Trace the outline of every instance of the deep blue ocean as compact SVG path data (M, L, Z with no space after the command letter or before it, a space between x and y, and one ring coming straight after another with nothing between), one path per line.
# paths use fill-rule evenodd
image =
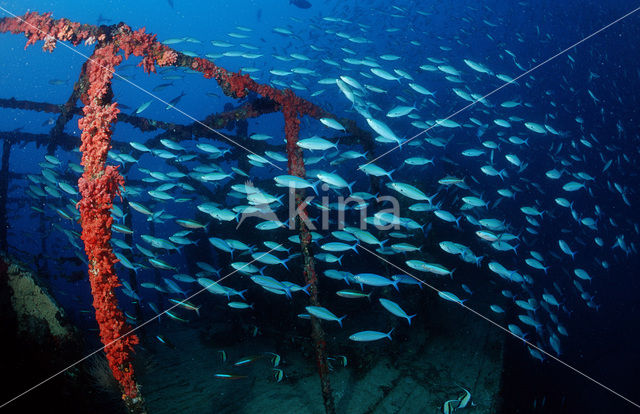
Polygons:
M112 240L120 286L113 293L140 343L135 348L134 369L148 413L324 413L327 402L321 392L311 320L323 328L331 395L337 413L630 413L640 410L638 334L640 285L637 277L640 225L638 184L640 67L637 57L640 15L635 2L467 1L358 1L278 0L222 2L143 0L136 2L0 1L0 19L47 11L75 22L108 26L124 22L134 30L142 28L183 56L209 59L229 71L247 74L259 84L290 91L325 111L320 117L301 116L298 146L304 157L306 176L294 177L288 169L284 121L280 105L253 92L239 99L226 95L218 83L187 67L158 67L147 75L133 55L117 66L111 89L122 115L115 125L107 165L118 165L126 186L114 202ZM78 112L54 135L56 121L96 44L59 42L53 52L42 51L42 40L26 48L23 34L0 33L0 138L4 151L0 173L0 203L5 204L6 260L29 270L62 310L58 318L75 327L78 347L61 356L45 347L35 359L19 324L4 325L12 385L0 394L0 411L25 412L48 400L53 413L67 399L66 412L126 412L103 361L80 226L78 179L82 173ZM301 250L294 191L306 198L312 239L309 250ZM304 270L312 260L317 279L317 304ZM12 310L16 302L2 296L0 305ZM247 106L260 114L246 117Z

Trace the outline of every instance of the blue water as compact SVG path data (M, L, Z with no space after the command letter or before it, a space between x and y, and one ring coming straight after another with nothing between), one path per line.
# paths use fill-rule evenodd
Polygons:
M636 6L617 2L430 2L315 2L306 10L282 0L224 2L219 3L174 1L96 2L81 7L75 2L2 2L0 6L20 16L30 9L84 23L125 24L157 35L158 40L187 38L170 46L178 51L196 53L231 71L244 71L261 83L288 89L344 120L349 119L369 136L359 143L309 117L302 118L300 139L320 135L337 145L334 149L306 151L308 182L321 188L320 170L340 176L356 191L391 197L398 201L397 216L413 220L420 228L395 230L407 236L402 240L386 230L371 230L383 246L353 235L355 249L333 254L343 257L338 264L317 260L321 304L339 317L347 314L342 330L335 321L322 321L331 355L369 353L384 358L397 357L409 372L415 338L438 336L437 323L429 316L454 314L505 345L494 373L502 380L489 401L479 398L464 412L501 406L502 412L633 412L640 398L633 373L640 364L635 344L637 319L638 168L637 114L640 74L634 46L638 41L636 13L596 34ZM116 264L120 279L131 284L139 299L119 289L116 295L131 324L138 326L192 293L202 316L181 308L174 311L189 323L174 321L165 315L140 329L139 366L167 366L172 354L182 357L193 340L215 355L222 349L235 359L254 353L283 351L285 384L292 386L315 368L307 319L298 317L309 303L304 292L267 291L246 275L228 278L222 285L245 293L248 310L226 306L242 298L201 292L203 283L176 282L186 295L174 292L164 280L177 273L215 280L232 272L231 262L252 262L252 255L213 247L208 238L239 240L264 253L263 241L282 243L287 252L272 252L288 265L255 263L267 276L305 286L292 229L256 230L255 216L236 229L237 221L219 221L196 208L209 201L229 209L248 203L232 186L250 182L271 195L283 195L284 206L274 208L284 223L288 209L286 189L275 186L273 178L286 173L267 163L250 165L245 149L223 138L192 137L179 143L197 159L177 163L193 176L158 180L148 173L178 171L160 156L131 149L129 142L146 143L162 131L144 132L120 121L113 136L115 153L129 153L136 163L109 159L126 176L125 202L115 202L129 214L132 240L114 231L114 237L132 244L132 250L115 248L138 267L136 273ZM80 162L79 151L59 149L53 153L61 165L45 165L46 143L14 143L11 151L8 213L10 253L37 269L52 293L80 329L88 352L101 347L93 316L82 241L69 231L81 232L79 224L56 213L58 207L72 215L77 196L34 196L30 184L44 188L43 168L51 170L75 187L79 174L69 166ZM185 125L244 103L225 96L215 81L178 69L157 68L159 73L147 75L137 65L141 59L132 56L121 64L113 81L114 98L124 113L133 114L144 102L152 101L141 117ZM2 48L1 97L60 104L65 102L93 46L57 47L53 53L41 52L41 42L24 50L25 37L0 33ZM283 115L274 112L219 130L284 170L287 164L264 155L265 149L285 154ZM339 298L335 291L362 288L323 276L328 269L390 276L407 273L430 286L364 287L371 300ZM57 114L2 108L1 130L38 134L45 139ZM344 242L331 232L356 225L360 210L350 208L343 223L334 204L327 222L317 204L309 209L311 217L325 224L324 239L313 243L313 254L328 253L325 242ZM151 247L140 235L166 239L183 229L175 219L194 219L208 225L206 230L192 230L179 253ZM503 252L477 236L480 219L497 218L514 238ZM421 201L387 187L390 182L409 184L430 196L437 193L429 212L409 209ZM350 412L441 412L444 401L390 411L337 401ZM360 152L393 176L372 177L358 170L365 158L336 160L348 150ZM387 333L394 327L396 338L355 346L348 336L365 329ZM156 200L146 192L166 183L205 185L209 194L179 186L167 189L173 200ZM381 297L394 300L409 314L418 314L412 327L380 306ZM406 260L419 260L455 269L451 278L413 269ZM402 143L378 141L366 117L385 122ZM461 243L480 261L480 266L442 250L440 241ZM194 402L184 413L217 408L222 412L251 412L212 397L206 408ZM212 165L229 174L234 167L246 172L215 182L204 182L198 174ZM314 202L328 205L351 193L339 184L335 190L322 190ZM150 380L150 412L163 412L160 381ZM176 271L154 269L136 244L151 250ZM473 387L456 372L448 374L449 399L457 398L456 386ZM207 157L195 144L209 143L229 152L224 158ZM153 222L127 205L134 200L160 215ZM439 298L435 289L456 294L469 309ZM318 80L339 78L356 97L351 99L335 85ZM414 108L408 114L394 118L385 114L398 105ZM472 196L487 202L487 207L465 207L462 198ZM63 131L80 142L76 116ZM420 251L402 252L389 246L405 241ZM464 180L457 187L437 183L447 175ZM460 225L441 219L432 210L451 212ZM385 80L371 70L374 62L396 80ZM414 156L433 161L421 167L403 161ZM241 393L244 386L222 381L220 388ZM574 259L559 248L558 240L565 240L575 253ZM500 276L488 268L495 261L510 271ZM438 126L435 122L451 116L457 127ZM570 180L585 186L577 191L562 190ZM246 133L272 136L265 142L246 138ZM166 102L179 97L178 111L167 109ZM510 325L518 325L528 343L524 345ZM368 216L389 205L370 203ZM529 300L535 311L525 311L516 301ZM462 155L467 149L483 150L477 158ZM152 369L140 368L143 388ZM219 274L204 271L197 261L210 264ZM562 174L558 180L544 174L554 168ZM532 71L512 83L495 75L514 77ZM541 215L523 213L524 206L535 207ZM171 340L172 348L164 347L155 336ZM483 64L486 71L475 69L465 60ZM359 376L372 366L370 361L361 364ZM293 402L287 391L274 398ZM494 313L488 306L499 305L506 313ZM270 376L253 370L249 379ZM256 56L221 56L225 51ZM499 176L480 170L490 164ZM461 73L457 77L446 72L446 65ZM580 277L574 269L583 269L591 280ZM322 406L310 404L310 412L322 412ZM205 381L201 372L192 377L193 382ZM152 150L168 150L155 140ZM496 193L509 188L514 198ZM356 376L357 369L349 365L343 369ZM214 46L211 41L231 43L228 47ZM562 207L556 199L564 198L571 207ZM533 318L537 328L518 317ZM428 89L427 96L409 84ZM139 284L156 284L162 292ZM312 389L319 403L320 386ZM558 305L543 297L552 293ZM546 269L534 268L532 258ZM285 77L271 71L289 71ZM311 157L326 157L314 164Z

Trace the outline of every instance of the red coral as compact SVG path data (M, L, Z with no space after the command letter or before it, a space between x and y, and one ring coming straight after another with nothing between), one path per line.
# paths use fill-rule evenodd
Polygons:
M123 25L119 28L119 32L115 40L124 53L126 59L131 55L142 57L142 60L138 66L142 66L146 73L155 72L155 62L157 61L160 66L168 66L176 63L177 57L177 53L173 51L167 46L157 41L155 35L145 33L145 27L133 32L128 25Z
M66 19L61 19L56 26L57 31L56 36L59 40L69 40L72 38L73 34L73 30L69 23Z
M177 53L173 51L165 51L162 55L160 59L157 60L158 65L161 66L169 66L174 65L177 59Z
M193 58L191 64L192 69L203 73L205 78L214 78L222 88L224 93L235 98L242 98L246 96L249 90L252 90L251 85L255 83L248 74L243 75L240 73L233 73L219 67L209 60L201 58Z
M43 51L45 51L52 52L55 48L56 44L56 40L53 36L47 35L45 39L45 42L43 46Z
M260 95L271 99L276 102L282 107L288 106L298 115L308 115L317 118L328 115L325 111L310 102L303 99L288 91L284 92L267 85L257 83L247 74L229 72L223 68L219 67L209 60L200 58L193 58L190 65L192 69L203 73L206 78L215 78L225 94L237 98L241 98L246 96L249 91L253 91Z
M133 375L132 356L134 345L138 343L138 338L134 335L126 335L130 330L119 307L113 290L120 285L114 266L116 259L110 244L112 219L110 212L114 197L120 194L120 190L124 183L124 179L118 172L117 167L105 165L107 154L111 146L112 125L116 122L119 111L116 103L110 104L106 103L115 66L121 62L122 57L116 55L117 49L116 45L109 44L96 49L86 68L89 85L83 110L84 116L77 122L82 132L81 139L82 163L84 171L78 182L80 192L82 197L77 206L81 214L82 236L89 265L89 275L96 317L100 330L100 335L111 370L121 386L126 397L132 399L137 397L138 391Z
M88 25L84 25L64 19L55 20L51 18L51 13L40 14L36 12L27 12L23 17L5 18L0 22L0 32L24 33L28 40L24 49L40 40L45 40L45 44L42 50L51 51L55 48L56 40L72 41L73 44L77 44L90 36L92 31L96 31L97 29Z
M86 95L82 98L85 105L90 104L90 100L96 99L100 101L104 98L109 88L114 71L115 66L121 63L123 57L116 55L117 49L114 45L109 44L103 47L97 48L91 58L88 62L86 71L88 76L89 88ZM99 111L99 108L94 109Z

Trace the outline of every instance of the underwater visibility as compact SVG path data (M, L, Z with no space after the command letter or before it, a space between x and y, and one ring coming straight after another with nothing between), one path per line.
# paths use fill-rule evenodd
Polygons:
M248 0L207 2L179 0L22 2L0 1L0 328L5 384L0 392L0 412L225 414L640 413L639 305L640 165L640 3L605 1L390 1Z

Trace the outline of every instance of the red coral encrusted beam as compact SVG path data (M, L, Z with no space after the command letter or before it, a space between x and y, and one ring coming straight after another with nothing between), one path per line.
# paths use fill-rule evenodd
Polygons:
M0 20L0 32L24 33L28 40L24 49L40 40L45 40L43 50L52 52L55 47L57 40L69 41L75 45L79 44L82 40L87 40L89 44L96 40L94 36L97 31L95 26L77 23L64 18L56 20L51 18L51 13L40 14L36 12L28 12L23 16L8 18L4 18Z
M110 87L114 69L123 59L117 55L118 47L110 43L97 47L86 67L86 74L89 86L86 95L82 97L84 117L79 120L78 125L82 132L81 139L82 164L85 169L78 183L82 197L77 206L81 214L82 236L89 265L89 275L95 311L101 338L111 370L122 388L123 398L129 407L141 406L142 402L133 374L132 355L134 345L138 343L138 338L132 334L127 335L130 330L121 311L118 307L114 289L120 285L114 266L117 260L110 245L112 218L110 212L114 197L120 194L120 190L125 182L115 166L106 166L107 153L111 147L112 127L116 120L119 112L116 103L110 103L111 93Z

